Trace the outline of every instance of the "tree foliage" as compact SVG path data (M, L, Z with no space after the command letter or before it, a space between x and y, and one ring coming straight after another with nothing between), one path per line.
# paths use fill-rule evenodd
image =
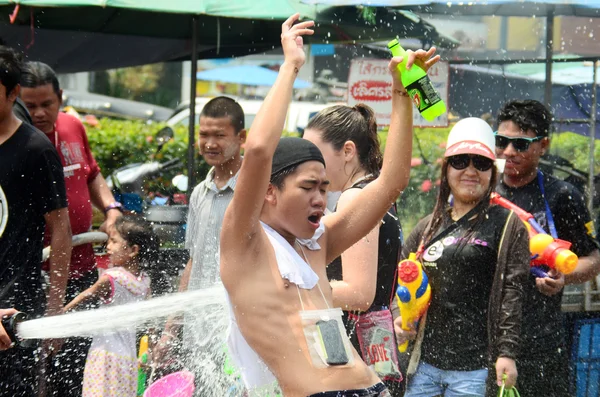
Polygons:
M170 178L176 174L182 173L187 174L188 130L184 127L174 127L174 138L165 144L161 151L157 153L157 146L155 142L155 134L165 125L161 124L147 124L140 121L106 119L101 119L97 127L87 126L87 133L91 148L104 176L112 174L115 170L128 164L152 161L164 162L176 158L182 160L183 166L179 169L175 169L161 177L153 179L149 185L149 189L168 190L170 186ZM196 171L196 180L206 174L208 167L201 157L196 153L195 157Z
M450 128L416 128L414 133L411 177L407 188L398 201L398 210L405 234L410 232L416 223L432 211L437 195L437 188L440 177L440 165L445 149L445 144ZM165 125L159 124L148 124L137 121L126 121L107 119L101 119L98 127L87 127L88 135L92 150L105 175L109 175L116 169L130 163L150 161L156 150L154 135ZM571 133L562 133L552 136L551 153L565 158L572 162L578 170L587 172L589 165L589 138ZM186 127L175 127L175 138L167 143L155 157L157 161L163 162L175 158L180 159L184 164L181 168L154 180L149 188L157 190L169 190L170 178L178 173L187 173L187 159L188 133ZM202 180L209 169L200 156L196 153L196 181ZM387 130L379 133L380 143L385 146L387 135ZM595 148L596 158L600 158L600 141ZM596 162L596 175L600 170L600 164ZM286 136L297 135L285 132Z

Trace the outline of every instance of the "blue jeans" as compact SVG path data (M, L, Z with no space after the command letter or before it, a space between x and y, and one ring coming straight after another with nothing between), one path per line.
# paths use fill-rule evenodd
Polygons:
M488 370L484 369L472 371L453 371L441 370L421 361L416 372L409 381L404 397L426 397L443 396L447 397L466 396L479 396L484 397L486 390L486 382L488 374Z

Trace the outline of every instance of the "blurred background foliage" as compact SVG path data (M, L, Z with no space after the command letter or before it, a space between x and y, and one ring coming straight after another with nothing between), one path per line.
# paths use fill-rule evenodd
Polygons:
M101 119L97 126L86 126L91 147L105 177L118 168L131 163L151 161L154 155L156 161L163 162L175 158L179 159L185 164L181 168L154 179L147 184L148 191L172 193L171 180L175 174L187 173L187 159L188 133L186 127L174 127L175 137L165 145L159 153L155 155L157 147L154 141L155 135L164 125L159 123L149 124L143 122L106 119ZM406 237L418 221L432 211L436 198L440 175L440 160L444 154L446 140L450 128L416 128L414 134L410 184L399 199L398 208ZM588 172L589 138L572 133L565 132L552 135L551 153L566 158L579 170ZM209 168L196 151L196 182L203 180ZM385 146L388 131L384 130L379 133L381 145ZM600 141L595 148L595 158L600 160ZM600 172L600 163L596 161L595 175ZM288 136L297 134L284 132Z

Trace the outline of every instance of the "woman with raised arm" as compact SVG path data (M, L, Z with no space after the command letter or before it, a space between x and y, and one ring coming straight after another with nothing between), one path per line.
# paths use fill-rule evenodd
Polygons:
M366 363L370 365L393 391L399 390L402 376L398 367L391 315L389 307L395 288L395 277L401 241L401 230L395 204L389 209L378 226L327 266L327 275L332 288L334 305L344 309L344 323L351 342ZM324 109L311 119L304 132L303 138L314 143L322 152L325 160L327 176L330 181L329 191L341 193L337 203L328 201L328 209L343 210L370 183L378 177L382 164L383 156L380 148L374 111L366 105L359 104L354 106L337 105ZM383 345L386 353L376 357L368 351L373 344ZM331 193L328 198L335 197L336 193Z

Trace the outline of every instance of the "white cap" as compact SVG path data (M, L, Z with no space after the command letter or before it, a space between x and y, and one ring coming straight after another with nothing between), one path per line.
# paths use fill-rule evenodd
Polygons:
M446 147L445 157L448 157L461 154L477 154L488 158L492 160L496 160L495 151L495 137L492 129L488 123L480 118L470 117L461 120L455 124L449 134Z

